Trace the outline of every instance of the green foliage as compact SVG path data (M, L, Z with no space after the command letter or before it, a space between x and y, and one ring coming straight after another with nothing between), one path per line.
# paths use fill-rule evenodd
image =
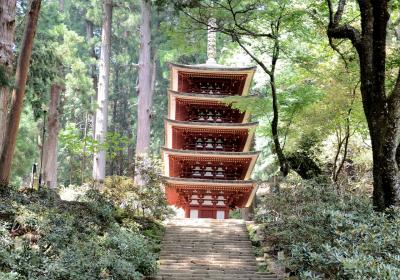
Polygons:
M19 192L11 190L7 193L3 193L1 197L2 203L0 209L0 273L1 279L125 279L142 279L142 275L152 275L156 270L156 257L155 253L158 249L159 235L149 235L145 236L141 233L143 221L136 223L132 216L126 216L125 220L130 220L130 224L138 224L134 227L126 227L119 219L121 214L117 211L112 202L96 191L90 191L79 201L64 201L59 199L58 195L48 190ZM160 231L160 226L150 220L146 220L146 230L154 229Z
M319 146L321 141L316 133L310 133L310 135L303 135L299 141L297 149L287 154L287 158L292 169L296 171L303 179L311 179L322 175L321 163L318 157L320 156L321 150Z
M106 139L104 143L101 143L93 138L92 135L82 135L80 130L73 123L69 123L60 133L59 137L60 145L61 158L66 160L66 163L61 170L62 177L71 178L75 178L72 180L63 180L64 183L72 184L77 183L83 183L84 179L89 176L85 167L80 164L81 159L86 161L91 162L88 158L95 152L101 150L107 150L107 158L111 160L117 156L117 154L125 149L129 142L128 138L115 132L108 132L106 135Z
M389 209L387 213L378 213L374 211L368 197L362 194L344 191L339 194L332 185L314 181L306 181L289 188L284 188L278 193L265 197L258 211L257 220L265 224L265 232L276 251L284 250L287 256L284 262L287 267L303 279L396 279L400 273L399 259L400 255L400 212L398 208Z
M139 185L135 184L133 179L131 178L120 176L111 176L106 178L104 182L104 187L102 191L104 195L115 202L117 206L132 212L136 215L141 215L147 217L152 217L158 219L162 219L169 215L170 211L166 203L165 194L162 187L163 180L160 175L161 173L161 166L159 161L155 159L144 158L140 158L136 160L135 173L139 175L143 183Z
M16 150L14 154L14 159L12 163L12 171L11 185L20 185L27 182L29 179L30 172L33 164L39 162L40 147L37 144L37 135L39 134L39 130L36 123L32 120L34 119L32 109L28 108L24 110L21 116L21 122L17 139L16 146Z

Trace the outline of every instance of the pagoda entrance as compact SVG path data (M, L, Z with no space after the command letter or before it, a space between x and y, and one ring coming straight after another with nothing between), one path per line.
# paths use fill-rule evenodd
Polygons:
M231 203L231 199L232 195L227 194L222 191L218 191L202 190L204 191L194 190L189 191L187 190L181 190L181 196L186 198L185 202L185 206L182 207L185 209L185 218L203 218L224 219L229 216L229 204Z
M256 190L255 183L249 179L259 153L250 151L252 141L257 123L249 123L249 114L235 109L230 105L224 102L224 98L231 96L246 96L255 71L255 67L243 68L228 67L220 65L183 65L171 64L171 73L170 88L168 92L169 103L168 108L168 116L165 120L166 143L162 151L166 184L166 194L168 203L184 209L185 217L195 219L199 218L228 219L230 209L247 207L251 205Z
M229 210L225 209L206 209L208 208L203 209L189 208L189 213L185 213L185 217L194 219L201 218L223 219L225 219L229 217Z

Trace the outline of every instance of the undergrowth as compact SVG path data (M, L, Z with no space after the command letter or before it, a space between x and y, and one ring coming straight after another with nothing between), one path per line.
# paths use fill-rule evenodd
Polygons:
M272 255L282 250L285 254L284 264L291 272L295 276L301 279L365 279L395 280L400 278L400 208L390 208L384 214L374 211L370 198L361 192L349 191L338 192L336 188L331 185L313 181L304 181L299 184L286 188L282 188L279 193L274 193L264 197L257 212L257 221L263 224L267 243L272 247Z
M118 207L110 200L96 191L90 190L78 201L62 201L56 192L44 189L37 191L28 190L20 191L10 188L2 190L0 201L0 279L72 279L76 280L105 279L141 279L143 275L153 275L156 271L156 262L159 245L163 232L163 227L151 218L137 218L128 211Z

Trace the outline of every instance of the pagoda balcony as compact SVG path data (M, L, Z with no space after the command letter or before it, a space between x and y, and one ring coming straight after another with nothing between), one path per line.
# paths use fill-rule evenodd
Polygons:
M229 74L207 73L185 72L179 72L178 87L178 91L191 93L195 93L213 95L227 95L231 96L236 95L241 95L242 93L247 76L246 74Z
M244 163L215 163L209 162L205 163L197 162L190 162L184 161L181 165L181 169L179 172L179 177L182 178L205 179L212 180L240 180L244 178L244 174L247 170L248 164Z
M191 179L177 178L165 177L165 181L168 201L172 204L177 204L183 207L187 205L200 204L207 205L207 199L214 205L223 204L230 207L233 205L241 207L249 207L256 190L255 181L229 181L219 180L217 181L213 180ZM201 203L200 198L204 201Z
M257 152L245 152L241 153L235 152L222 152L188 151L169 149L163 148L164 162L168 164L165 167L165 175L167 176L181 178L206 179L211 180L248 180L259 153Z
M215 104L204 102L202 102L204 104L199 104L200 102L191 102L188 100L183 101L178 99L176 106L176 120L196 122L226 123L241 123L244 118L244 113L240 112L240 110L231 108L229 105L223 104Z
M175 120L184 121L207 123L244 123L248 121L250 113L242 112L238 109L232 108L232 104L228 104L223 100L227 97L226 95L220 96L212 96L201 94L194 94L169 90L168 95L169 100L168 117Z
M193 122L184 122L167 119L165 119L166 133L166 147L168 148L184 150L205 151L228 152L236 152L249 151L258 122L233 124L220 124L212 123L204 124Z
M194 150L217 151L228 151L237 152L242 151L246 142L247 137L247 133L244 135L235 135L234 133L228 134L219 134L215 135L208 133L201 133L183 132L182 144L180 147L176 140L174 149L175 148L186 150Z

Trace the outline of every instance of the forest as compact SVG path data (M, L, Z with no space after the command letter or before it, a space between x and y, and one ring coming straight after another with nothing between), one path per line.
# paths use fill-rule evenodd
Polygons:
M175 215L164 197L161 150L165 143L165 119L168 108L168 88L171 77L170 63L189 65L204 64L207 60L207 37L210 32L216 35L216 63L223 65L240 67L257 66L248 97L234 96L225 98L224 103L242 112L251 112L251 121L259 123L251 146L260 153L251 176L259 188L252 207L244 211L232 208L230 218L240 218L246 214L256 225L256 233L249 230L257 254L265 255L282 270L284 279L400 279L400 2L396 0L191 0L0 0L0 279L140 279L156 275L166 220Z

